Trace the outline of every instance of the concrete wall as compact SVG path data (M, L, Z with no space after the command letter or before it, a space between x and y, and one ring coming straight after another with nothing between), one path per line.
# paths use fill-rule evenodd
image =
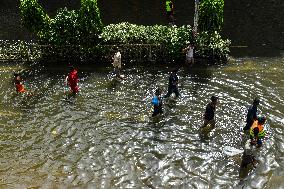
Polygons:
M165 0L109 0L105 1L103 0L99 0L99 6L101 10L104 23L108 24L111 23L117 23L125 21L132 23L142 24L146 25L163 24L167 24L167 21L165 13ZM193 24L194 6L194 0L173 0L174 4L176 17L178 25L189 24Z
M246 45L250 48L251 47L259 48L284 49L284 0L267 0L263 1L247 0L225 0L225 8L224 15L225 13L224 27L223 34L227 37L231 39L233 45Z

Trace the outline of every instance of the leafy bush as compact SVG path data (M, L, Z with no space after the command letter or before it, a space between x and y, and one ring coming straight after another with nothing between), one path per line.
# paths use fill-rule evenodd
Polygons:
M20 5L22 17L24 25L38 36L40 44L47 45L47 47L42 49L41 57L46 57L50 56L55 57L72 59L72 56L77 57L81 60L90 57L109 57L113 50L109 45L119 46L124 45L130 45L127 51L129 58L137 57L142 60L149 52L149 48L153 48L148 55L152 57L152 52L154 57L168 57L172 60L183 58L182 49L186 47L189 43L196 43L197 54L202 57L218 59L225 59L229 52L229 40L223 40L216 30L220 30L220 27L223 22L223 12L224 0L202 0L200 8L200 27L206 31L198 35L196 39L192 36L192 30L191 26L183 26L179 27L173 26L164 26L160 25L150 26L137 25L124 22L119 24L111 24L103 28L97 3L97 0L81 0L81 8L77 10L68 11L67 8L60 9L54 18L49 18L43 9L36 0L20 0Z
M81 7L78 14L79 27L78 30L80 35L79 40L80 40L80 44L84 44L88 46L93 46L93 45L98 43L98 35L102 32L103 26L100 15L100 11L97 4L97 0L81 0Z
M40 58L41 58L41 50L33 41L29 42L22 41L18 40L12 40L14 41L8 40L0 40L0 60L4 61L7 60L12 61L10 60L31 61L36 60Z
M74 45L78 44L79 36L80 36L78 28L79 28L78 15L73 9L73 11L69 11L65 8L66 9L60 9L54 19L51 19L51 22L49 28L44 31L39 33L38 36L41 44L48 44L60 46L67 45Z
M38 4L37 0L20 0L20 10L22 18L23 24L26 28L27 28L32 32L36 33L43 32L47 29L49 25L51 20L42 7Z
M214 33L204 32L201 33L197 36L196 41L196 54L201 57L213 59L218 60L227 60L230 50L229 51L230 40L223 40L220 35L216 30Z
M159 45L163 46L170 55L174 58L179 58L183 55L181 53L183 48L190 42L193 42L193 39L191 26L174 27L168 26L157 25L153 26L149 26L137 25L124 22L119 24L111 24L105 27L99 38L102 40L102 44L150 44Z
M212 33L215 31L221 31L223 25L224 11L224 0L201 0L201 2L199 6L199 15L198 26L200 31L207 31Z
M58 46L78 45L89 46L98 43L98 35L101 31L103 26L101 20L99 10L97 6L97 0L81 0L81 6L80 10L76 10L68 11L67 8L59 9L56 16L52 19L48 17L48 16L43 9L38 3L37 0L20 0L20 8L23 22L25 27L26 27L36 34L41 44L57 45Z

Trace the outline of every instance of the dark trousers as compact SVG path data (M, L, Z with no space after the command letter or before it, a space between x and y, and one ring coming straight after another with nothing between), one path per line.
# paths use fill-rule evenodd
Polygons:
M166 98L171 97L169 96L173 93L175 93L176 97L179 97L180 95L179 91L178 90L177 86L170 86L169 85L168 90L167 94L163 97Z
M154 111L152 115L152 117L157 116L155 115L162 114L163 113L162 106L160 105L158 106L154 106Z

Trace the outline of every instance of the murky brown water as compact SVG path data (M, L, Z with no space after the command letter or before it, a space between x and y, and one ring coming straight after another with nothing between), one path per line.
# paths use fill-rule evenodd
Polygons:
M0 109L0 188L27 188L31 187L50 188L195 188L284 188L284 138L283 134L284 116L284 58L246 58L233 60L228 65L204 67L196 67L191 70L181 69L179 73L181 98L176 100L170 99L165 102L165 112L163 117L152 120L150 100L157 84L166 89L170 68L163 66L144 67L130 66L124 70L127 80L114 84L109 80L111 67L104 68L89 65L79 67L81 93L74 98L65 96L64 78L67 71L66 67L50 66L46 67L38 66L27 67L20 63L0 63L1 76ZM269 136L257 157L260 161L256 168L251 170L243 183L239 184L239 170L242 155L229 156L223 151L224 147L229 146L241 151L243 147L239 130L244 124L247 107L255 96L259 96L261 100L260 111L268 117ZM216 114L217 123L216 128L207 139L201 139L198 132L206 104L213 93L221 98ZM22 69L27 90L32 92L33 96L15 95L12 79L12 72Z

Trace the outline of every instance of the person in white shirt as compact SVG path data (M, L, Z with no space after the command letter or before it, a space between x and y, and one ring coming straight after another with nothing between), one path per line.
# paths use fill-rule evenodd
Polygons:
M117 51L113 57L113 61L112 64L114 68L114 71L117 77L123 79L123 74L122 76L120 72L121 72L122 63L121 65L121 54L118 50L118 53Z
M193 65L194 63L194 46L190 44L189 43L188 47L187 47L184 49L183 50L186 54L186 64Z

